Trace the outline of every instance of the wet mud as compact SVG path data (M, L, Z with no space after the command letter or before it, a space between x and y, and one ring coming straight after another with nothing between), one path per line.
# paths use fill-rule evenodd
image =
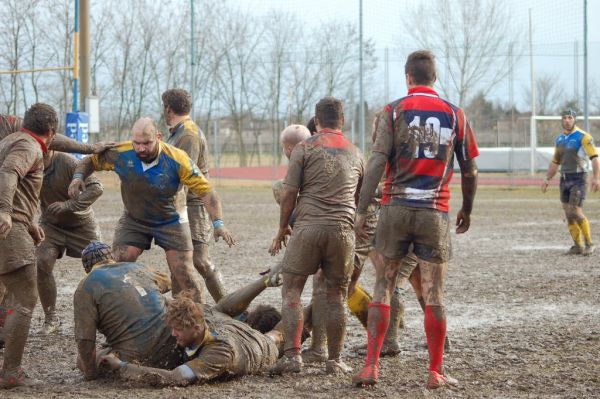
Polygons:
M572 245L556 189L542 196L537 190L506 191L484 188L478 193L469 233L458 236L452 233L454 255L449 264L444 301L452 347L445 359L445 370L460 381L460 387L429 393L424 389L428 361L421 308L411 288L404 291L403 298L406 305L405 329L399 333L401 352L398 357L381 359L381 383L371 390L351 387L350 376L325 376L325 365L306 365L303 374L272 378L267 373L185 388L155 388L119 382L109 379L86 382L75 367L76 347L73 335L72 295L84 273L79 260L67 258L58 261L55 268L58 292L57 312L62 322L60 335L48 337L37 334L43 323L43 310L36 306L23 364L28 374L43 384L0 393L1 398L177 398L202 397L229 398L329 398L333 397L406 398L587 398L600 397L600 380L597 364L600 352L600 253L587 257L561 255ZM211 246L211 259L221 271L227 291L256 280L259 272L277 263L284 256L271 257L267 251L278 225L279 212L273 200L271 186L259 187L219 187L227 226L236 235L237 243L231 250L221 243ZM122 208L118 187L102 176L106 190L95 207L105 240L110 241ZM355 357L352 347L366 343L366 331L347 310L348 319L346 343L342 354L344 361L358 371L364 363L364 357ZM583 209L590 220L593 237L600 242L600 197L590 193ZM140 261L168 273L164 252L158 247L140 256ZM252 304L267 303L281 306L281 294L278 288L269 288ZM374 269L368 260L359 282L372 294L374 284ZM460 205L460 189L454 186L450 217L452 222ZM308 281L302 299L304 306L310 301L312 279Z

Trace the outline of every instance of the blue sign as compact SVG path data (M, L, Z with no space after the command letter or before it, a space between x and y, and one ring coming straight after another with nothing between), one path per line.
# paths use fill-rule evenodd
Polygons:
M89 139L89 117L87 113L83 112L78 112L76 113L67 113L66 124L66 134L68 137L80 142L88 143ZM80 160L84 157L80 154L72 154Z

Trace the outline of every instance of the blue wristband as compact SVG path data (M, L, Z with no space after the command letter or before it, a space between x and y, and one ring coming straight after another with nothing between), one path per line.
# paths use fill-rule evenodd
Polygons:
M121 360L119 369L122 370L128 365L128 362L122 361Z
M83 175L84 177L83 173L77 172L73 174L73 176L72 180L78 179L83 180Z
M217 229L222 227L224 226L224 222L220 219L217 219L213 221L213 228Z

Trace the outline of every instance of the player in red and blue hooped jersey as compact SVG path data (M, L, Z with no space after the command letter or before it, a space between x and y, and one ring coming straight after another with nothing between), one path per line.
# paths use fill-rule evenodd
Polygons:
M378 381L379 355L390 320L390 301L402 259L408 254L411 244L419 261L421 284L425 306L425 329L430 358L428 390L457 382L442 371L446 330L446 318L443 303L443 284L450 254L448 206L450 195L448 184L452 176L454 156L460 165L463 205L457 214L456 233L464 233L469 229L471 212L477 185L477 169L474 158L479 154L475 137L462 109L440 98L433 88L436 78L434 55L430 51L420 50L409 55L405 67L408 95L388 105L380 114L374 143L360 195L355 224L357 236L365 236L366 214L384 170L386 175L380 212L374 243L376 252L384 258L385 265L382 271L376 268L376 282L373 300L369 306L367 354L365 368L352 379L356 385L373 385Z
M479 153L474 135L462 109L440 98L431 87L419 86L409 89L407 96L396 101L385 107L386 118L384 128L396 132L391 138L394 149L386 168L386 178L383 191L382 205L394 204L417 207L432 208L445 212L449 210L450 193L448 187L453 174L453 160L455 155L460 162L475 158ZM375 143L372 151L379 151L382 144Z
M597 191L600 187L600 160L591 135L576 126L576 111L569 109L562 113L563 133L556 138L554 155L542 187L542 192L546 192L549 181L557 172L560 166L560 198L568 223L568 228L574 243L567 253L576 254L591 255L594 251L589 222L583 213L583 204L587 189L587 176L590 160L593 168L592 190Z

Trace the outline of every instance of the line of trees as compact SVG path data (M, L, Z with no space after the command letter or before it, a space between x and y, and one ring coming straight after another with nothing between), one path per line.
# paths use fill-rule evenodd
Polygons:
M337 21L334 17L327 23L308 26L296 15L274 10L262 15L241 9L236 1L196 0L193 59L192 51L189 2L182 0L166 3L147 0L106 0L91 3L91 90L100 99L103 139L124 140L132 123L142 115L161 116L161 93L168 88L183 87L194 92L195 117L207 133L216 119L227 118L233 132L229 146L239 153L239 165L248 164L266 131L273 146L285 123L305 123L311 116L315 102L324 95L334 95L346 102L347 121L358 120L358 24ZM417 3L405 13L406 39L401 40L396 56L400 59L417 48L431 48L438 57L441 94L465 107L478 130L493 130L497 121L514 115L511 105L492 103L487 97L492 89L507 78L510 63L516 64L522 51L518 44L522 33L511 25L510 11L501 0L467 0L456 3L449 0ZM71 65L73 56L73 0L2 0L0 11L0 69L21 69ZM71 71L0 75L0 113L21 114L31 103L42 101L53 104L62 116L71 109ZM371 99L368 109L373 111L383 104L382 76L378 75L375 43L368 38L364 44L367 99ZM538 112L554 113L566 100L556 76L542 76L538 80ZM592 91L592 111L600 108L600 95Z

